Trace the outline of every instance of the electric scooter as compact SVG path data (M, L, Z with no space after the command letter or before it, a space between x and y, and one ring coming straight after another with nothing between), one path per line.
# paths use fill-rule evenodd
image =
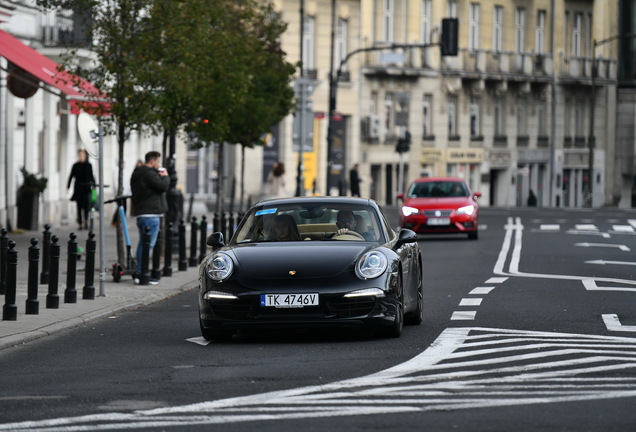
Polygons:
M114 282L120 282L122 275L134 275L136 268L136 264L133 259L131 252L131 243L126 218L124 204L126 200L132 196L129 195L127 196L120 196L110 200L104 201L104 204L116 202L118 206L118 216L120 221L121 221L126 249L126 254L125 263L117 262L113 264L112 271ZM120 256L118 261L122 261Z

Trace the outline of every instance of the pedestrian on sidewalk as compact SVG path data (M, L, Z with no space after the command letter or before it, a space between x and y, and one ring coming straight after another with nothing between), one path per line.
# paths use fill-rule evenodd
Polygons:
M77 222L79 226L79 230L83 229L88 229L88 218L90 209L92 188L95 183L92 167L88 160L88 154L86 150L82 149L77 151L78 156L78 160L72 167L66 188L69 189L74 179L74 191L71 200L76 201L77 207Z
M349 179L351 194L354 197L360 197L360 183L361 181L358 170L359 166L358 163L354 164L349 173Z
M134 170L130 182L132 193L132 213L136 218L139 231L139 241L136 252L136 274L133 276L136 284L139 284L142 267L142 242L145 229L149 227L150 239L150 251L152 251L156 243L160 228L161 218L168 209L166 197L166 193L170 186L170 178L166 169L160 167L161 155L158 151L150 151L145 156L145 163ZM149 284L156 285L158 281L151 279Z

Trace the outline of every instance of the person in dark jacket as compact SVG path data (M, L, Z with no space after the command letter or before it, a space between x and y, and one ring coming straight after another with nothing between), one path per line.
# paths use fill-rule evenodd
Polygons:
M78 156L78 160L72 167L70 175L67 184L67 189L69 189L74 179L74 188L71 200L76 201L77 207L77 221L79 225L79 229L88 228L88 216L90 208L92 187L95 183L92 167L88 160L88 155L85 149L81 149L77 151Z
M360 197L360 184L361 180L359 176L358 168L358 164L354 164L349 173L349 179L351 194L354 197Z
M139 284L142 271L142 240L145 229L149 227L150 239L150 251L152 251L156 243L160 228L161 218L168 209L166 197L166 193L170 186L170 178L165 168L160 168L161 154L156 151L150 151L145 156L145 163L135 168L131 176L132 204L132 213L136 218L139 231L139 241L136 252L137 264L137 272L134 276L135 283ZM156 285L158 281L150 279L150 284Z

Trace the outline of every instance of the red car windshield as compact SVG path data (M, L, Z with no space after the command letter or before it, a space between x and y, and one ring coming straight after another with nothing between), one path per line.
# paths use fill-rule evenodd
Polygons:
M466 197L469 196L468 190L465 184L461 182L445 181L441 182L421 182L412 184L407 197L420 198Z

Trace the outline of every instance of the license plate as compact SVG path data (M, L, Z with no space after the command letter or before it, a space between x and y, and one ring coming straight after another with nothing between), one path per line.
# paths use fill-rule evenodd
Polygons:
M289 308L299 308L319 305L319 297L318 293L307 293L303 294L261 294L260 305L264 307Z
M450 225L450 218L430 218L427 220L427 224L430 225Z

